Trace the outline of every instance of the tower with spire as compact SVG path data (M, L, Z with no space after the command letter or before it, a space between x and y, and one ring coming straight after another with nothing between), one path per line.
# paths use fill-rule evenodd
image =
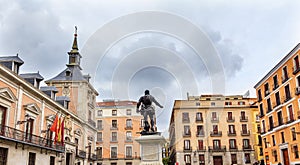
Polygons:
M55 86L57 90L57 97L59 97L61 102L68 102L68 111L76 115L82 124L83 129L79 131L84 132L82 131L86 132L80 136L76 136L78 144L77 146L81 148L88 146L90 151L94 151L95 147L94 138L96 134L95 113L96 96L98 96L98 92L94 88L89 82L90 76L82 74L82 69L80 65L80 61L82 57L79 52L77 41L77 27L75 27L74 40L73 39L72 49L68 52L69 60L67 64L65 69L56 76L44 82L49 86ZM84 159L82 164L89 164L90 159ZM82 128L74 128L72 130L80 129Z

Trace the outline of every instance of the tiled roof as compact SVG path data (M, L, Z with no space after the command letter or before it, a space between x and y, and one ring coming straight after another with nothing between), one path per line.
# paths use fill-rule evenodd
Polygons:
M40 90L43 91L51 91L58 92L57 88L54 86L44 86L40 87Z
M83 75L79 67L80 66L67 66L69 67L65 69L65 70L60 73L55 77L49 80L46 81L72 81L70 80L75 81L82 81L86 80ZM71 73L71 75L69 76L66 75L66 71L70 71Z
M0 57L0 61L12 61L22 64L25 62L22 60L16 55L17 56L8 56Z
M104 102L97 102L97 106L100 107L104 107L119 106L134 106L138 103L134 101L106 101Z
M21 77L25 79L28 78L35 78L41 80L45 79L39 74L39 72L35 73L30 73L20 74Z

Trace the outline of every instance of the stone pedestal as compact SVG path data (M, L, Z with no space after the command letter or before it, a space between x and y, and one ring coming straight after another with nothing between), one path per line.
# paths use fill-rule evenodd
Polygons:
M147 135L143 135L136 139L135 140L140 144L141 148L141 161L140 165L163 165L162 160L162 148L165 143L166 143L166 139L158 133L157 134Z

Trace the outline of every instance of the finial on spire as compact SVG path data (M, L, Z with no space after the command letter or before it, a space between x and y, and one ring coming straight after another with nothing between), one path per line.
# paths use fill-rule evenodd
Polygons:
M75 30L74 39L73 43L72 50L78 50L77 39L77 26L75 26Z
M77 36L77 26L75 26L75 34L73 35Z

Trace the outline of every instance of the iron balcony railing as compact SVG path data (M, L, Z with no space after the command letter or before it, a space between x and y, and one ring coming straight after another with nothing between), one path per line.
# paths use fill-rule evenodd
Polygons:
M293 69L293 73L294 75L298 73L300 70L300 66L294 66Z
M228 136L236 136L236 131L235 130L233 131L227 131Z
M201 122L199 123L203 122L203 118L197 117L196 117L195 121L197 122Z
M235 117L227 117L227 122L235 122Z
M198 146L197 151L200 152L202 151L202 152L206 151L206 146L201 146L203 147L199 147Z
M77 157L85 159L86 157L86 152L82 150L78 150L77 148L76 157Z
M295 94L298 95L300 94L300 87L299 86L295 88Z
M222 131L211 131L210 134L210 136L214 137L218 136L222 136Z
M90 153L89 160L94 161L98 160L97 159L97 155L92 153L91 155Z
M247 145L249 146L243 146L243 150L252 150L252 149L251 145Z
M62 153L65 151L65 147L59 143L56 143L52 140L48 138L42 137L32 134L27 133L23 131L10 127L4 125L0 125L0 139L4 139L16 142L33 146L37 147L51 150Z
M241 136L249 136L250 134L250 130L242 130L241 132Z
M96 127L96 122L91 119L88 119L88 124L93 125L91 126Z
M248 122L248 116L240 116L240 122Z
M225 152L226 150L226 146L208 146L208 150L214 152Z
M183 149L183 151L187 152L191 152L192 151L192 147L190 147L184 146Z

